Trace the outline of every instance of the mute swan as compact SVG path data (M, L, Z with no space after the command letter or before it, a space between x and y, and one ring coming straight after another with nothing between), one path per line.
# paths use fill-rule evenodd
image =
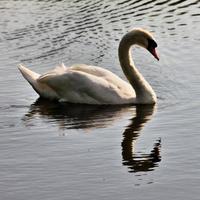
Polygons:
M45 74L40 75L32 71L21 65L20 64L19 69L26 80L31 84L33 88L41 97L74 103L91 104L152 104L156 103L156 95L152 88L136 68L131 58L131 46L135 44L145 48L158 60L159 59L155 49L157 45L152 35L148 31L138 28L126 33L120 42L118 51L119 55L119 59L122 69L130 84L120 78L113 73L103 68L81 64L77 64L70 67L65 67L64 64Z

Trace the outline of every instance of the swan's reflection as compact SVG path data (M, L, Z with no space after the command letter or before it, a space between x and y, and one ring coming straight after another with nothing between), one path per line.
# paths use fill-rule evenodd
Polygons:
M102 128L106 127L110 125L126 113L129 112L131 113L132 111L129 106L117 106L87 105L64 103L53 102L40 98L36 100L36 102L31 105L29 110L23 119L27 126L29 125L29 121L33 120L38 117L43 119L47 119L50 124L57 124L60 129L83 129Z
M154 147L153 148L149 154L140 154L134 153L134 149L135 143L140 134L141 130L147 121L150 120L154 111L154 106L148 105L143 105L141 106L136 106L136 113L135 117L132 118L131 121L130 125L128 125L123 134L122 148L122 152L123 164L124 165L128 166L129 170L129 172L135 172L150 171L154 169L157 165L158 162L161 161L160 151L161 145L161 139L159 139L154 143Z
M36 102L31 105L29 110L23 119L27 126L29 125L29 121L31 121L38 117L43 119L47 119L48 122L58 125L60 129L82 129L86 130L94 128L96 129L106 127L110 125L115 121L123 116L128 112L135 117L131 118L131 123L128 125L123 133L122 150L122 161L123 165L128 166L130 172L148 171L153 170L161 159L160 154L161 140L156 141L154 145L153 150L148 154L142 154L134 153L134 145L136 141L140 134L141 130L147 121L151 119L154 111L154 106L150 105L132 106L100 106L82 105L65 103L64 104L53 102L39 98Z

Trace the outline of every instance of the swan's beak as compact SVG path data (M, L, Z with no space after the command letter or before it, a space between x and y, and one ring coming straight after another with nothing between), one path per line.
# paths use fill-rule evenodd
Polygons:
M150 52L159 62L159 58L158 55L156 51L156 48L152 48L150 51Z

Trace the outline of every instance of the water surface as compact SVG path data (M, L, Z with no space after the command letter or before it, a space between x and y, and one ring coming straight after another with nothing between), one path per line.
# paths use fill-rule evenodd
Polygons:
M102 1L96 0L70 1L4 0L0 0L0 7L0 61L0 160L1 170L0 191L2 199L16 200L29 199L68 199L72 200L83 199L186 199L195 200L199 199L200 172L199 123L200 115L199 111L200 59L199 55L200 49L200 4L199 0L160 0L152 1L144 0L136 1L124 0ZM155 90L158 97L158 104L154 106L91 106L68 104L62 104L39 99L37 95L23 78L17 69L17 64L22 63L38 73L43 73L64 62L66 66L76 63L83 63L101 66L110 70L125 79L120 67L117 54L118 45L122 35L134 27L143 27L153 32L157 41L160 58L159 63L143 49L134 47L133 54L135 64Z

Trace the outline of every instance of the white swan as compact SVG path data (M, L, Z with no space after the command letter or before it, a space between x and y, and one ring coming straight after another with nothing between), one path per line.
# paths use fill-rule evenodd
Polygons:
M31 84L34 89L41 97L74 103L91 104L152 104L156 103L156 95L151 86L147 82L142 75L136 68L131 58L131 46L136 44L145 48L157 59L159 60L155 50L157 45L153 37L149 32L139 28L132 30L123 37L119 45L119 60L124 73L129 81L130 84L120 78L113 73L103 68L81 64L74 65L70 67L65 67L64 64L55 68L55 69L43 75L40 75L32 71L21 65L20 64L19 69L26 80Z

